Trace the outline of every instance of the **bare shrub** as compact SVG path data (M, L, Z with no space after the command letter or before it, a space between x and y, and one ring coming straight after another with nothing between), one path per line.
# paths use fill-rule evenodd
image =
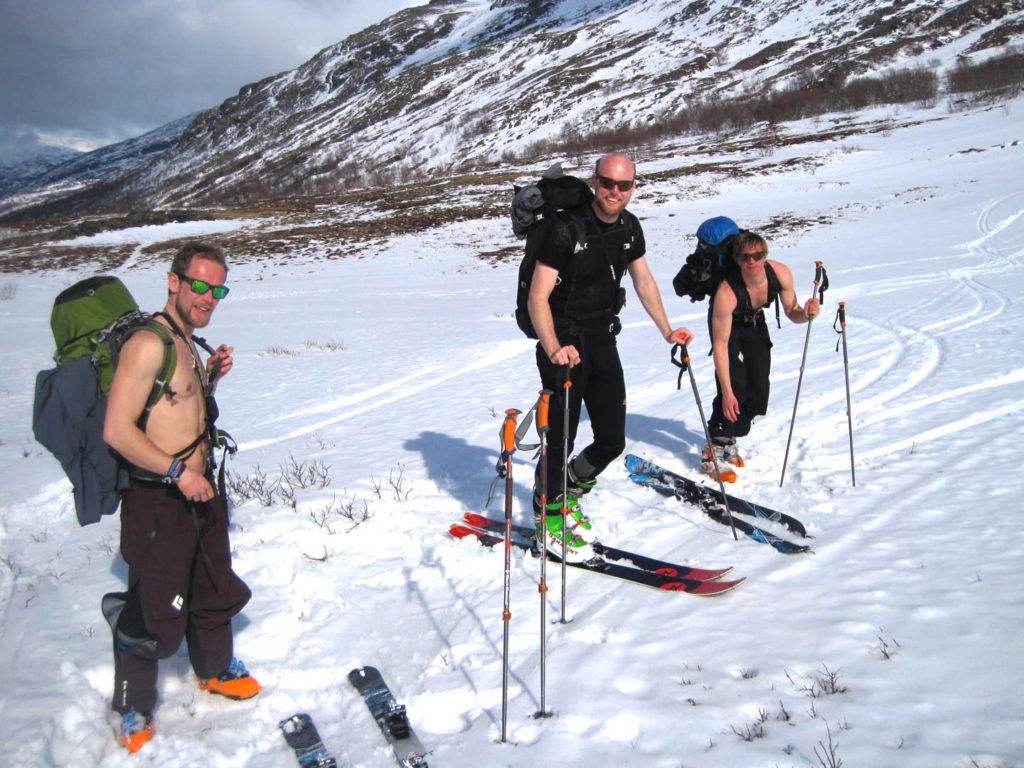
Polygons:
M412 491L412 487L407 484L407 479L404 474L405 470L405 464L399 463L396 468L389 470L387 484L395 501L403 502L407 500ZM382 498L385 486L383 478L379 478L375 476L371 476L371 486L378 498Z
M297 356L300 352L279 346L271 346L258 353L260 356L281 357L292 357Z
M956 65L946 76L946 90L951 93L961 93L999 88L1024 83L1024 51L1017 47L1010 47L1003 54L975 63L966 58L959 59Z
M273 505L277 486L276 482L268 480L265 473L258 464L254 468L252 475L245 475L237 474L229 470L226 473L226 483L227 491L233 504L237 505L254 498L263 506L268 507Z
M295 459L293 455L289 454L286 464L281 466L281 479L280 484L294 489L317 488L324 488L331 484L330 466L325 464L322 460L316 459L300 462Z
M834 740L827 722L826 721L827 739L827 743L820 741L818 746L814 747L814 753L822 768L841 768L843 764L842 760L838 755L839 742Z
M324 342L320 342L312 340L306 340L304 343L305 348L323 351L338 351L347 349L343 341L331 339Z

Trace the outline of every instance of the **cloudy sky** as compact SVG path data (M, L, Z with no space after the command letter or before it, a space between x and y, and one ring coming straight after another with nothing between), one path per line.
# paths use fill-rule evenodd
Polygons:
M405 7L425 4L427 0L129 0L0 0L0 159L13 148L43 142L87 150L138 135L193 112L212 107L236 93L242 85L299 66L318 51Z

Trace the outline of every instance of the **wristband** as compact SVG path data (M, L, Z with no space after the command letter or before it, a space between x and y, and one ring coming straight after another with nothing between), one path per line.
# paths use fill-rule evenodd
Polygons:
M186 467L184 463L179 458L175 457L172 461L165 475L162 479L163 483L168 485L177 484Z

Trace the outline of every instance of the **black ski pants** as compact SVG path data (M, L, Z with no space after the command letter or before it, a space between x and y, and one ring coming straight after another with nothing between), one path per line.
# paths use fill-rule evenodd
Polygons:
M572 342L580 352L582 362L571 370L569 394L568 456L572 456L582 408L585 404L591 423L594 441L578 454L593 471L594 478L625 450L626 391L622 366L617 349L615 335L607 330L597 331L581 330ZM538 343L536 351L536 359L543 387L554 392L550 400L547 468L548 478L547 498L552 501L562 493L564 444L565 410L564 366L555 366ZM539 492L539 466L536 485Z
M715 376L717 393L712 406L712 414L708 425L710 434L713 440L729 443L748 434L754 417L766 414L769 397L772 341L762 313L755 324L740 324L734 321L729 339L728 350L732 390L739 403L739 415L737 421L731 422L724 417L722 410L722 386Z
M157 702L157 661L172 656L185 638L191 664L197 676L206 679L222 675L228 668L234 651L231 618L240 612L251 596L250 590L231 568L226 502L220 495L205 503L188 503L176 487L133 481L121 503L121 553L129 568L127 598L116 625L130 636L147 638L145 642L115 653L115 685L112 709L123 714L133 707L136 711L150 713Z

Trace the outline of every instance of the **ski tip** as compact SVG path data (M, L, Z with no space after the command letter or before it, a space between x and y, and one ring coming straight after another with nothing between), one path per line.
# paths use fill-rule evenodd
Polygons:
M668 583L661 588L671 591L683 591L698 596L713 596L723 594L732 591L746 581L746 577L742 577L738 579L729 581L703 581L696 587L682 583Z
M463 515L463 519L470 524L479 525L486 525L492 521L485 516L474 512L465 512Z
M363 679L380 674L376 668L372 666L362 666L351 670L348 676L350 682L354 683Z

